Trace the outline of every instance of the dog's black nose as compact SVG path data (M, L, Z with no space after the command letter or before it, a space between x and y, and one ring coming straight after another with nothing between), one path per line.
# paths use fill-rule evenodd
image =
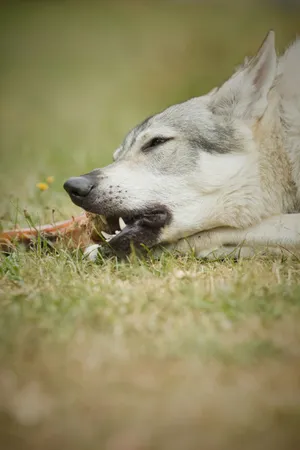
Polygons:
M86 197L90 192L93 187L93 185L90 180L84 177L85 176L82 176L78 177L73 177L69 179L65 182L63 188L67 191L70 196L74 195L80 197Z

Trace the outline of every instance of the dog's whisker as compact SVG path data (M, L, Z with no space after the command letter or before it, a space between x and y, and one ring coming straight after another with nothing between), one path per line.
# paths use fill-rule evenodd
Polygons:
M122 217L119 218L119 222L120 230L122 231L126 226L126 224L122 218Z

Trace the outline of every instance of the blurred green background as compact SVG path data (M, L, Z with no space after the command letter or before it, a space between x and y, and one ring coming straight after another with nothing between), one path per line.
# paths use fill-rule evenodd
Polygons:
M55 219L59 220L80 211L70 201L62 188L63 181L70 176L78 175L110 162L112 153L129 130L147 116L169 105L204 93L226 79L247 54L253 54L270 28L276 30L277 49L281 52L300 30L300 13L298 1L199 1L195 0L137 1L122 0L102 2L40 1L1 2L0 35L0 87L1 91L0 112L0 223L2 227L12 227L14 222L26 223L22 216L24 207L39 222ZM46 192L40 192L35 185L49 176L55 176L54 182Z

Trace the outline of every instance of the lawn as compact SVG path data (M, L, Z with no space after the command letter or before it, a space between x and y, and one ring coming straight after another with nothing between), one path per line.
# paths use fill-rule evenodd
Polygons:
M83 259L80 251L59 250L50 253L38 245L34 251L26 252L21 247L9 256L0 255L0 446L4 449L29 450L71 448L75 450L165 450L252 449L293 450L300 447L300 260L256 257L247 261L206 262L187 256L164 254L158 259L119 261L113 258L94 264ZM26 224L28 213L35 223L64 219L79 213L62 189L63 180L109 163L113 152L130 128L149 115L173 103L204 93L228 77L245 56L255 52L268 29L276 29L278 50L283 50L300 30L300 12L271 2L174 1L144 2L17 2L0 5L0 99L0 227L7 228ZM54 179L45 192L35 186L51 175Z

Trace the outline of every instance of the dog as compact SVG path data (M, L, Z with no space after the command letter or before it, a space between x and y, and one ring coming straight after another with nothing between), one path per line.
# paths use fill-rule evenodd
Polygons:
M103 233L111 249L120 254L129 254L132 248L165 248L185 253L191 251L201 257L229 255L235 250L248 257L257 247L277 250L283 248L289 251L300 247L300 39L296 40L281 57L277 58L275 47L275 33L270 30L255 56L246 60L227 81L207 94L169 107L163 111L146 119L128 133L120 147L114 152L112 164L78 177L73 177L65 182L64 187L73 202L87 211L101 216L106 222L110 233ZM98 245L88 248L92 259L97 255Z

